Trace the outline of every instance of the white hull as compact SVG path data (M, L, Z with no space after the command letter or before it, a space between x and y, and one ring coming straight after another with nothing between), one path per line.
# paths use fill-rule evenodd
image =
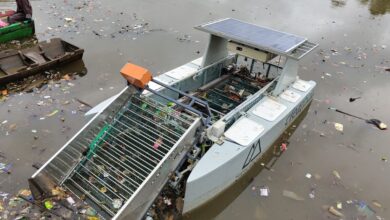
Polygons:
M310 81L311 88L306 92L300 92L301 98L295 103L291 103L284 100L279 97L275 100L287 106L287 108L282 115L280 115L278 120L272 123L259 118L259 121L267 127L258 138L249 146L241 146L232 142L227 141L220 145L215 144L202 158L192 172L187 181L184 208L183 212L187 213L192 211L206 203L225 190L237 180L241 178L252 166L271 146L277 139L303 111L307 105L309 105L312 99L315 82Z

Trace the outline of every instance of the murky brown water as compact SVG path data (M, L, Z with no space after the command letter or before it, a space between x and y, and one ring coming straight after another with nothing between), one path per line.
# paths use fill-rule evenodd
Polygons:
M124 88L124 81L118 73L121 66L129 60L149 68L156 74L166 71L200 56L206 44L207 36L191 28L203 22L224 17L232 17L304 36L320 44L319 49L303 60L300 67L301 78L318 82L315 98L308 114L290 140L289 149L280 157L271 170L263 169L248 187L218 215L216 219L332 219L323 208L324 205L335 205L338 200L345 203L342 212L346 215L345 219L357 219L356 209L347 205L346 200L361 200L370 205L377 213L372 218L376 215L389 219L390 193L390 164L381 158L390 158L390 136L388 131L381 132L360 121L343 116L327 109L331 106L369 118L378 118L390 124L388 95L390 74L383 69L390 66L390 1L383 0L314 1L310 0L292 1L287 0L275 1L258 0L238 1L221 0L217 1L151 1L119 0L115 1L101 0L93 1L53 0L49 1L32 1L38 39L44 39L59 36L85 49L84 62L89 74L70 82L61 81L57 86L53 84L39 93L23 94L14 94L5 102L0 103L0 123L8 122L0 125L0 150L8 159L0 158L0 162L13 162L12 175L0 174L0 191L16 192L27 184L26 180L35 170L30 166L36 162L44 162L87 122L76 98L94 105ZM268 186L271 192L269 197L261 197L252 190L253 186ZM293 191L306 199L300 202L282 196L283 190ZM119 34L122 27L146 24L147 26ZM334 184L333 169L341 174L341 184ZM334 122L344 123L344 132L340 133L334 129ZM206 209L203 218L210 218L216 214ZM12 3L0 1L0 7L14 7ZM362 96L359 100L349 104L348 98ZM75 23L64 22L64 17L75 18ZM371 203L376 199L383 207L379 208ZM304 176L308 173L318 178L308 179ZM315 198L309 198L309 194L314 189ZM56 110L60 111L53 116L46 116ZM9 132L9 127L14 124L16 128ZM37 105L41 100L45 104Z

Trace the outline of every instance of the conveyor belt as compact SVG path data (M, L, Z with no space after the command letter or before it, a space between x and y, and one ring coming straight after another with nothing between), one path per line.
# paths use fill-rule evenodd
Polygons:
M224 114L228 113L244 101L245 101L246 97L255 93L261 88L260 83L256 86L250 84L243 79L239 77L230 77L224 81L216 86L204 92L199 94L200 97L207 101L211 108L216 111ZM240 91L243 94L239 95Z
M100 201L100 206L106 211L112 215L120 208L124 202L128 200L148 176L194 121L192 117L176 111L172 109L147 99L134 96L128 104L115 118L111 123L107 122L94 140L85 140L91 144L87 157L83 159L64 183L64 186L68 188L75 188L81 193L88 196L91 200Z
M200 125L200 119L193 114L184 110L179 111L146 97L141 97L136 93L111 117L104 117L97 125L80 135L70 143L44 168L44 172L50 176L58 183L80 198L84 198L92 206L105 218L110 218L120 214L122 206L132 204L137 208L142 205L142 209L146 209L145 201L152 202L160 189L167 180L169 172L173 171L176 165L185 154L185 149L190 147L188 139L194 139L196 127ZM141 210L138 214L133 206L132 214L137 214L137 218L143 214ZM175 150L180 151L180 156L171 157ZM162 169L162 164L166 165L172 170ZM130 199L136 202L130 203ZM185 138L187 144L183 143ZM142 199L137 200L137 196ZM146 196L142 193L149 194Z

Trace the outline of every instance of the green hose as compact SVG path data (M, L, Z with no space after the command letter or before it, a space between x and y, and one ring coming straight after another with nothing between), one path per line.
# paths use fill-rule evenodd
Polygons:
M105 124L103 128L102 128L98 134L91 143L89 147L89 151L86 158L91 159L92 155L94 154L97 147L100 141L99 141L104 134L110 129L110 125L109 124Z
M203 143L202 145L201 143L201 155L203 156L206 152L206 148L208 148L212 145L210 144Z

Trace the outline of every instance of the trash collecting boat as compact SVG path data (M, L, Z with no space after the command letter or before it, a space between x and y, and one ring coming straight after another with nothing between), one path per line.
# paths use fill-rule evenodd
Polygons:
M35 28L34 21L32 20L25 20L27 21L19 22L0 28L0 43L5 43L13 40L17 40L22 38L29 37L33 36L35 33ZM16 12L12 11L6 11L1 13L0 14L0 19L5 20L6 22L6 18L10 16Z
M318 46L310 42L306 38L243 22L235 19L228 18L200 25L194 28L210 34L209 42L204 56L177 68L155 77L147 69L128 63L122 68L121 73L128 81L128 86L118 94L100 104L88 113L94 115L90 121L32 176L29 181L34 197L38 198L51 193L40 184L49 179L53 185L60 186L69 192L71 196L81 199L96 210L101 218L111 219L141 219L147 216L154 218L150 208L164 187L168 187L176 192L184 194L183 213L191 212L222 192L242 177L297 117L310 105L316 83L298 78L298 61Z
M62 64L68 63L82 58L84 50L65 41L59 38L54 38L47 41L40 42L36 45L32 47L20 50L13 49L1 51L0 54L0 85L24 78L41 72Z

